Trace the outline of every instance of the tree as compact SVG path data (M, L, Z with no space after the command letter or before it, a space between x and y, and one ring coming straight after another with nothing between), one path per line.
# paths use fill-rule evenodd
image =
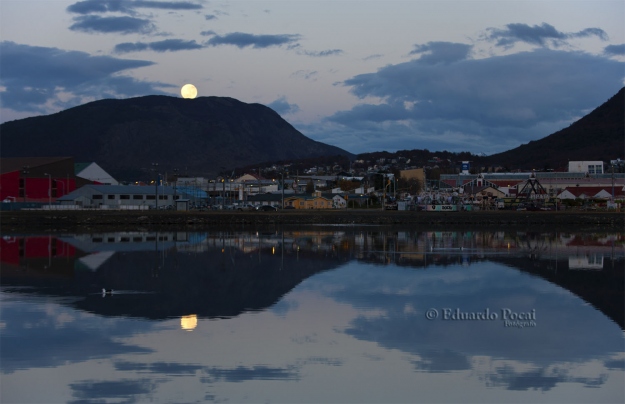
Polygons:
M359 181L347 180L339 180L338 185L342 191L350 191L358 188L362 185Z
M312 178L311 181L310 179L306 185L306 193L310 194L314 193L315 189L314 182L313 184Z

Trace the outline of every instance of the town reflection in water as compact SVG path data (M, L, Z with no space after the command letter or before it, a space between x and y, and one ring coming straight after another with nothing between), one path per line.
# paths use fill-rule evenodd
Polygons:
M234 401L323 402L530 402L622 402L625 353L623 348L625 236L621 233L501 232L467 231L394 231L381 227L343 227L269 231L135 232L59 235L4 235L0 241L2 314L0 329L2 402ZM51 389L31 389L33 384L48 385Z

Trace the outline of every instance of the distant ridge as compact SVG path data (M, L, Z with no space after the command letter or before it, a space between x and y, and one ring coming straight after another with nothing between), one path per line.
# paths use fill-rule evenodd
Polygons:
M568 161L604 161L625 157L625 87L600 106L568 127L543 138L504 152L489 156L484 160L490 165L499 165L514 168L537 169L560 169L568 167Z
M214 175L221 171L262 162L337 155L352 157L352 154L342 149L315 141L303 135L271 109L261 104L248 104L228 97L203 97L188 99L165 96L146 96L127 99L109 99L92 102L53 114L7 122L0 125L1 141L0 156L7 157L73 156L76 162L96 162L113 175L122 180L146 176L153 163L159 163L159 171L172 173L175 168L180 175Z

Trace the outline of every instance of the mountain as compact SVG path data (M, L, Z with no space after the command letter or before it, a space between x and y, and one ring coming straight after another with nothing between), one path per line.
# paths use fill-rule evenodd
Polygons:
M618 93L594 110L568 127L539 140L533 141L510 150L489 156L484 160L489 166L499 165L511 168L540 169L560 169L568 167L568 161L606 161L624 157L625 149L625 86Z
M259 104L247 104L232 98L220 97L203 97L188 99L164 96L146 96L127 99L109 99L92 102L53 114L7 122L0 126L2 141L0 155L6 157L72 156L76 162L95 162L121 180L145 177L154 163L158 163L160 172L172 172L176 168L180 175L214 175L221 171L267 161L289 160L322 156L352 156L348 151L311 140L295 129L270 108Z

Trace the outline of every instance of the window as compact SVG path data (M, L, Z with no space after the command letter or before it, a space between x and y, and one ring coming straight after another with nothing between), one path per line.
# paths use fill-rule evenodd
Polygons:
M146 200L153 200L157 199L155 197L155 195L146 195Z
M595 174L595 165L589 165L588 168L588 173L591 174Z
M159 200L167 200L168 198L168 196L166 195L159 195Z
M133 195L133 200L143 200L143 195Z
M125 200L126 200L130 199L130 195L120 195L120 199Z
M92 199L96 200L100 200L103 199L103 195L94 195L93 194Z
M111 200L114 199L115 199L115 195L114 194L112 195L107 195L107 199Z

